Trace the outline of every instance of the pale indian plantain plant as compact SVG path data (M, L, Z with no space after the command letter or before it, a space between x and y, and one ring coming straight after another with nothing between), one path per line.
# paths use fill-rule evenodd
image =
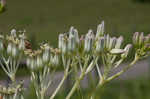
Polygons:
M52 79L55 72L56 67L59 65L59 53L60 53L58 49L54 49L50 47L47 43L46 43L42 45L41 44L40 49L32 51L33 50L29 49L25 50L25 54L27 55L27 65L29 69L31 72L31 80L33 83L34 87L36 91L37 99L45 99L45 95L47 90L51 84L52 83ZM51 76L51 80L50 78Z
M21 60L24 52L25 44L24 42L25 38L24 33L22 33L19 35L16 34L16 30L14 29L12 29L10 35L5 35L7 36L0 35L0 63L1 67L6 74L10 80L10 82L8 86L9 87L0 86L0 94L2 94L3 98L4 99L23 99L22 93L23 91L23 84L21 80L19 83L17 83L15 77L16 79L16 73L17 71Z
M104 20L97 28L97 32L95 33L90 29L86 35L79 37L77 29L73 27L66 33L61 33L58 38L58 48L53 48L47 43L41 44L40 48L36 50L32 50L31 48L26 48L26 38L24 35L24 33L18 36L16 34L16 30L12 30L10 36L5 37L1 34L0 39L1 64L2 68L11 80L12 82L8 88L0 86L0 92L4 99L19 99L23 98L22 94L24 87L23 89L22 83L17 84L15 78L16 72L18 68L20 61L24 59L23 56L25 55L26 64L31 74L31 82L33 83L36 93L37 99L45 99L48 92L48 88L52 85L54 75L56 75L57 67L62 66L64 74L60 82L52 94L51 93L49 99L54 99L64 84L65 81L70 74L72 78L73 85L65 99L70 99L76 91L81 88L80 83L84 78L87 75L92 72L93 69L96 69L98 73L98 77L95 76L95 78L98 78L98 82L94 89L93 89L89 93L88 99L95 99L96 94L97 90L101 88L105 84L116 78L133 66L137 61L150 55L150 35L144 36L144 34L136 32L133 36L133 44L128 44L123 47L123 36L117 37L112 37L104 32ZM110 74L113 70L117 68L125 59L128 59L129 52L133 47L134 53L134 60L115 74L111 75ZM18 94L20 98L17 98Z
M139 34L137 31L133 36L133 45L132 44L128 44L123 48L122 49L123 38L122 36L118 37L110 37L109 34L105 34L104 31L104 22L103 22L99 25L98 26L96 35L95 37L91 30L86 34L84 41L84 47L83 51L87 56L83 62L85 64L81 70L80 76L77 78L72 88L68 94L66 98L66 99L70 99L73 94L79 86L81 81L87 73L88 73L94 68L96 68L97 69L99 81L94 90L92 90L92 94L89 95L92 95L88 97L91 99L95 99L95 95L94 94L96 93L97 89L101 88L105 83L109 82L119 76L126 71L135 64L138 60L148 56L150 55L150 45L149 47L150 41L150 35L144 36L144 34L143 33ZM130 50L132 45L135 51L134 55L134 59L129 65L125 67L121 70L115 74L114 74L111 76L109 75L111 71L117 68L128 56ZM102 64L99 64L98 60L102 62ZM103 68L100 68L100 65L102 65ZM84 56L78 56L82 58Z

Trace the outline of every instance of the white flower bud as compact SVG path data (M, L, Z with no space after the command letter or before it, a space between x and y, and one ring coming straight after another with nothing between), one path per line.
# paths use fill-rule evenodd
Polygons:
M55 56L51 56L51 64L54 66L58 66L59 64L59 56L57 55L53 55Z
M63 37L62 44L62 52L64 55L67 51L67 42Z
M25 41L22 39L21 38L19 45L19 50L24 50L25 48Z
M100 37L96 43L96 52L99 53L103 52L104 50L104 37Z
M59 34L59 35L58 48L61 49L62 49L62 44L64 36L63 34Z
M75 27L71 26L69 31L69 35L72 34L73 35L74 28Z
M109 48L108 49L110 50L115 47L116 42L116 38L114 37L112 38L110 38Z
M40 68L43 66L42 60L40 56L37 56L36 63L37 67Z
M35 59L31 58L30 65L29 65L31 70L35 70L36 66Z
M144 42L144 34L142 32L139 37L139 46L142 46Z
M135 32L133 36L133 43L134 45L138 45L139 39L139 32Z
M16 37L16 29L12 29L11 31L11 35L14 37Z
M76 45L75 36L70 34L69 36L68 43L68 51L72 51L71 52L75 51Z
M69 38L72 34L75 38L76 45L77 44L79 44L79 38L77 29L76 29L72 26L69 31Z
M120 56L124 58L125 56L126 58L129 52L132 47L132 46L133 45L130 44L126 45L126 47L124 49L125 52Z
M125 50L123 49L113 49L109 52L112 54L121 54L125 52Z
M108 34L104 36L105 40L105 48L108 49L109 49L110 39L110 38L109 34Z
M92 50L94 39L94 35L92 31L93 30L89 30L85 37L84 48L85 53L86 52L90 52Z
M12 56L15 57L17 56L18 52L18 51L15 45L12 47Z
M32 66L31 65L32 58L31 60L31 58L27 58L26 61L27 68L28 67Z
M77 44L79 44L79 40L80 42L77 29L74 29L74 33L75 39Z
M120 48L123 41L123 37L121 36L117 39L116 43L115 48L118 49Z
M99 37L104 35L104 21L102 21L101 24L98 25L96 35L96 39Z
M54 58L54 62L55 66L58 66L59 64L59 59L58 55L55 55Z
M64 55L67 51L67 39L64 37L67 35L63 34L60 34L59 36L59 40L58 44L59 42L58 46L59 48L62 52Z
M4 50L4 46L2 41L0 39L0 51L3 51Z
M7 48L7 52L9 55L12 54L12 43L9 43Z
M44 63L47 63L49 61L50 55L50 51L49 53L50 49L49 47L48 48L47 47L43 53L43 54L42 58Z

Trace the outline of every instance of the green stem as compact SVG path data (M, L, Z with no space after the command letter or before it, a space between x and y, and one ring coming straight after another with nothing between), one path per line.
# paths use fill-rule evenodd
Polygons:
M88 65L89 57L89 55L86 59L85 63L81 72L80 76L76 81L74 85L69 93L66 98L66 99L70 99L73 94L78 87L80 83L80 82L83 78L85 74L87 65Z
M50 98L50 99L54 99L54 98L60 89L68 75L68 73L66 73L63 78L54 92Z
M135 59L127 66L119 72L112 76L99 82L97 86L92 93L91 98L89 99L94 99L94 93L99 89L106 83L107 83L116 78L125 72L135 64L139 59L140 58L136 55L135 54Z
M78 87L80 83L80 82L83 78L84 77L84 73L82 72L79 78L80 79L77 79L73 87L67 96L66 99L70 99L73 94ZM85 68L85 70L86 70L86 69Z
M90 99L95 99L95 95L96 91L102 87L105 83L105 81L103 80L101 80L96 87L95 89L94 87L94 91L93 89Z
M68 73L70 65L70 58L67 63L66 70L65 70L63 78L59 84L54 92L50 98L50 99L54 99L54 98L62 86L68 75ZM64 65L66 65L65 63Z
M139 57L137 56L135 56L135 59L127 66L119 72L112 76L107 79L106 78L106 82L108 82L116 78L125 72L135 64L139 59Z
M40 95L41 98L39 99L44 99L44 93L41 92L41 97Z
M13 73L9 75L10 79L11 79L12 83L15 83L15 73Z

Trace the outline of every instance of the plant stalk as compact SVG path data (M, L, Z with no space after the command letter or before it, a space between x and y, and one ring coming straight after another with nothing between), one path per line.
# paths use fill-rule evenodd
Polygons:
M54 92L50 98L50 99L54 99L54 98L62 86L64 82L68 75L68 73L65 73L64 77L63 78Z
M108 78L101 81L101 79L99 82L97 86L92 93L91 98L89 99L94 99L94 93L104 85L104 84L109 82L114 79L118 77L125 72L135 64L139 59L139 58L136 54L135 57L133 61L127 66L122 70L114 75Z

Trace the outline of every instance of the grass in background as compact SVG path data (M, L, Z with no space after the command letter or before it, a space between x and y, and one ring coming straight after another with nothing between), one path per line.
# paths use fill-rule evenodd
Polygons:
M150 8L150 4L148 3L137 3L132 0L43 0L8 0L7 7L8 10L4 13L0 15L0 32L8 32L8 28L9 29L16 27L20 29L23 28L27 30L27 34L29 35L34 34L37 40L41 42L43 40L49 40L51 44L56 44L58 33L60 33L68 31L69 27L72 25L76 27L79 31L80 34L86 33L90 28L96 30L97 25L103 20L105 20L106 24L106 32L108 33L112 33L112 35L120 35L120 34L125 36L127 42L131 42L131 35L136 31L143 31L147 33L150 29L150 21L149 23L150 18L150 14L149 12Z

